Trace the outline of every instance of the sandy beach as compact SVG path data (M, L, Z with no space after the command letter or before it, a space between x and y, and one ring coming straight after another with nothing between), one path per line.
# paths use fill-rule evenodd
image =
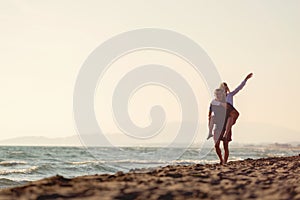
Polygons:
M249 159L231 162L224 166L217 164L199 164L183 166L183 165L166 166L150 170L132 171L128 173L119 172L113 175L108 174L76 177L72 179L68 179L61 176L57 176L35 181L19 187L3 189L0 192L0 199L102 199L100 200L113 199L127 200L136 199L159 199L163 200L180 199L226 199L230 200L237 199L300 199L300 154L299 156L287 157L264 158L255 160Z

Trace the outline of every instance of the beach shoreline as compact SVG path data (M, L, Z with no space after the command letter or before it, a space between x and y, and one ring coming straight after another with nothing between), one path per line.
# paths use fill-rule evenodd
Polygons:
M300 155L296 156L264 158L258 159L247 159L240 161L231 161L227 165L211 164L175 165L170 165L153 169L138 171L133 170L127 173L119 172L113 174L89 175L77 177L71 179L65 178L59 175L28 183L22 186L0 189L0 199L95 199L177 199L280 199L300 199Z

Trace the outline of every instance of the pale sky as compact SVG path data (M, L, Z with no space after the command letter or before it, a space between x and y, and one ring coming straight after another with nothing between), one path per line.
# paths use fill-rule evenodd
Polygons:
M249 123L266 124L300 132L299 122L300 106L297 105L300 100L299 86L300 62L299 56L300 50L300 1L295 0L281 1L277 0L219 1L183 1L159 0L143 1L139 0L117 1L77 1L73 0L55 1L44 1L13 0L0 2L0 86L1 90L0 107L0 125L1 139L23 136L41 136L54 137L67 136L76 134L75 124L73 118L73 91L76 78L82 64L91 52L100 44L115 35L138 28L159 28L172 30L187 36L199 44L207 53L211 57L223 80L227 82L232 89L239 84L249 71L254 73L254 78L249 81L243 91L235 97L235 105L241 114L239 123ZM157 63L160 57L165 57L160 62L178 64L178 71L184 64L174 58L149 52ZM205 98L200 104L200 121L205 123L209 99ZM157 93L166 104L175 105L176 101L159 89ZM134 119L143 118L143 105L138 106L130 111ZM138 54L122 62L133 66L137 59ZM284 137L284 133L276 133L271 137L279 141ZM144 59L149 58L148 54L140 57L138 61L152 62ZM101 116L104 112L101 108L96 106L97 115ZM182 74L193 76L191 71L183 69ZM169 115L171 122L178 119L171 114ZM295 140L300 141L300 135L295 133ZM149 93L156 94L153 88L148 88ZM201 90L201 82L196 90ZM142 97L137 95L137 101ZM172 113L172 107L168 108Z

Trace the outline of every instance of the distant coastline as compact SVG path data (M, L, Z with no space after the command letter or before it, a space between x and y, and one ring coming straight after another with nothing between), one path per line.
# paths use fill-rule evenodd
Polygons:
M287 128L274 126L275 125L256 123L252 123L241 123L233 129L233 141L230 146L237 146L240 144L244 146L247 145L259 145L266 146L277 143L280 144L289 144L294 147L300 145L300 131L291 130ZM0 138L0 145L14 145L37 146L83 146L79 137L80 136L75 133L61 137L57 136L46 135L41 133L41 136L31 135L23 135L16 137ZM126 137L126 135L119 133L108 133L113 141L120 141L120 146L159 146L162 145L154 142L150 144L145 141L132 142L131 140ZM199 124L199 133L195 139L193 146L199 146L207 136L207 124ZM171 130L174 130L174 134L176 134L177 129L179 126L179 122L171 122ZM274 138L273 135L281 136L278 138ZM169 142L168 140L163 142Z
M79 147L84 145L80 142L79 136L75 135L72 136L64 137L51 138L42 136L29 136L19 137L2 140L0 140L0 146L72 146ZM300 148L300 141L292 141L294 142L286 143L277 142L271 143L244 143L234 142L230 145L233 147L255 147L276 148ZM191 148L200 148L198 147L202 144L198 143L191 145ZM140 145L122 145L125 146L131 147L138 146L142 146ZM162 145L160 144L154 144L153 147L156 147ZM147 145L143 145L143 147L147 147Z

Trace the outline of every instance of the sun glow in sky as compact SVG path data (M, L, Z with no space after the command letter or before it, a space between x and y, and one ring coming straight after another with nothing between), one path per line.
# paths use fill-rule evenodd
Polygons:
M199 44L211 58L216 66L222 79L227 82L232 89L240 83L249 72L254 72L254 78L249 81L244 89L235 98L235 105L241 113L239 123L267 124L295 131L295 140L300 141L300 133L299 120L300 106L297 105L300 100L299 86L300 62L299 56L300 48L300 2L296 0L284 1L273 0L225 1L161 1L157 0L147 1L134 0L124 1L76 1L72 0L56 1L20 1L16 0L0 2L0 86L1 90L0 107L0 122L1 139L22 136L40 136L57 137L77 134L73 118L73 91L76 78L82 64L91 52L104 41L117 34L134 29L149 27L173 30L187 36ZM186 68L184 63L177 62L176 58L165 55L148 52L139 55L138 60L148 62L149 55L159 61L172 65L187 76L193 77L193 72ZM163 102L169 105L169 120L174 121L178 120L178 116L171 106L177 104L173 97L158 90L159 95ZM199 109L201 123L206 123L207 110L209 99L207 91L197 95L202 100ZM147 124L147 118L142 114L147 111L140 105L130 111L134 120L143 125ZM194 85L199 83L199 88L195 88L196 92L206 90L202 82L194 77ZM281 141L285 133L273 133L272 138ZM136 61L128 59L119 61L132 66ZM103 115L101 105L96 105L98 116ZM110 122L106 122L107 131L115 132L115 128L110 127ZM151 97L157 95L151 88L147 88ZM142 95L135 97L137 102Z

